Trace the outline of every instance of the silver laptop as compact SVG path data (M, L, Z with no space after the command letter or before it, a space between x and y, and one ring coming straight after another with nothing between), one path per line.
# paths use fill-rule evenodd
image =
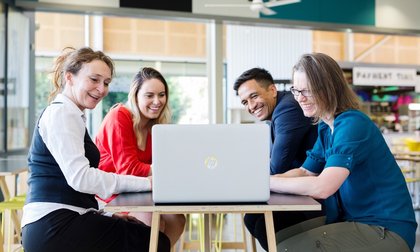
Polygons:
M160 124L152 127L152 164L153 182L152 195L155 203L195 203L240 202L263 202L268 201L270 195L269 184L269 166L270 130L268 124L224 124L202 125L166 125Z

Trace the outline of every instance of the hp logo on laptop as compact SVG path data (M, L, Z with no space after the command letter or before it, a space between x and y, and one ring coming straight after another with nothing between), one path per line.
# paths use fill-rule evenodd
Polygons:
M206 168L211 169L215 169L217 167L218 163L218 161L216 157L214 156L207 156L209 157L205 158L204 163Z

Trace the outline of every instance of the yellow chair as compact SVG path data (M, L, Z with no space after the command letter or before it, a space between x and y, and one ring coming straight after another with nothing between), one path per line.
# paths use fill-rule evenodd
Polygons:
M204 214L187 214L187 220L186 231L188 230L188 240L185 239L186 232L182 235L180 239L180 251L189 250L195 250L204 251L205 247L204 240ZM224 214L216 214L215 217L216 219L214 224L215 234L215 238L211 242L215 251L219 252L225 249L239 249L247 251L246 230L244 225L241 219L242 231L242 240L238 242L236 220L234 219L234 223L233 227L234 241L225 241L222 236L223 234L224 223L226 215ZM251 251L256 251L255 244L253 241L251 248ZM210 225L212 225L212 215L210 215L209 218ZM236 215L231 217L235 219ZM239 216L243 219L243 215Z
M417 139L410 138L406 138L405 140L404 138L404 142L409 151L420 151L420 141Z
M0 242L1 246L0 248L0 252L4 251L16 251L16 248L12 250L12 244L18 244L17 249L20 250L21 248L20 242L21 238L20 220L17 217L16 211L23 208L26 196L21 194L21 196L17 196L7 201L0 202L0 212L2 216L1 225Z
M230 249L248 251L247 238L247 232L245 226L243 222L244 214L234 214L232 217L234 218L233 225L233 241L229 241L223 240L222 234L225 216L225 214L216 214L216 234L214 242L215 251L219 252L225 249ZM238 238L238 232L236 223L236 219L239 215L242 229L241 230L241 239ZM251 236L251 250L252 252L256 251L255 239Z
M202 215L203 214L188 214L186 215L187 219L187 224L185 225L185 229L183 234L181 236L179 241L180 245L180 251L189 250L197 250L204 251L204 236L203 238L204 230L204 222L203 224L204 219ZM188 238L187 240L185 236L188 229Z

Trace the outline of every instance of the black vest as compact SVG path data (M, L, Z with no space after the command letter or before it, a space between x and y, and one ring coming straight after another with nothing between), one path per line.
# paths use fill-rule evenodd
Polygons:
M98 209L98 205L94 195L76 191L69 186L59 166L41 138L38 127L35 127L31 147L29 151L28 160L29 171L28 186L29 186L26 199L26 203L37 202L50 202L66 204L86 208L94 208ZM96 146L92 141L86 129L84 139L85 156L89 161L91 167L98 167L100 156L100 154Z

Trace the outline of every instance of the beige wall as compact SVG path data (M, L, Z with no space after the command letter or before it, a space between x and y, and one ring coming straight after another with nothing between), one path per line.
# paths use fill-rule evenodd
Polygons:
M206 58L206 26L202 23L167 21L129 18L109 17L104 17L103 24L104 34L104 51L115 54L128 55L138 55L156 57L167 57ZM420 37L389 36L357 33L352 35L354 40L354 53L355 59L370 48L375 47L359 62L391 64L420 64ZM41 52L57 52L66 46L80 47L84 45L84 16L79 15L44 13L36 13L36 20L38 29L36 33L36 51ZM341 32L313 31L313 51L327 53L340 62L345 60L345 34Z

